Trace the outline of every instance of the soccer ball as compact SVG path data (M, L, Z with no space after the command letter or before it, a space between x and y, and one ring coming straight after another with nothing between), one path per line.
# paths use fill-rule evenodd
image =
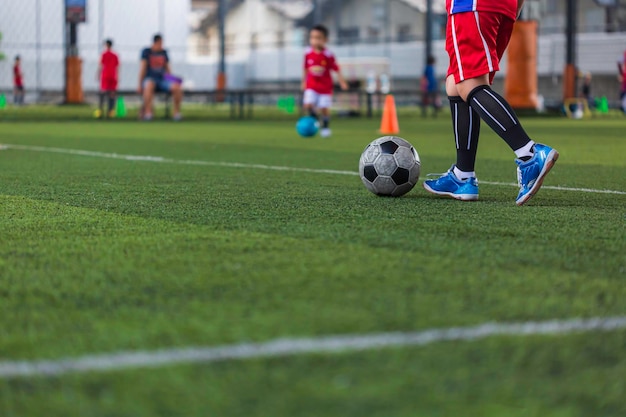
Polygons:
M299 135L306 138L311 137L316 135L319 129L319 123L314 117L306 116L299 119L296 125L296 129Z
M393 136L385 136L375 140L366 147L360 159L359 166L359 172L362 182L369 191L377 195L398 197L404 195L414 188L418 181L421 167L419 156L414 147L404 139Z

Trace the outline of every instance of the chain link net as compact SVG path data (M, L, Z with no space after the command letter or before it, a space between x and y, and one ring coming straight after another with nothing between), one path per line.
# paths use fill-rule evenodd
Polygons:
M78 26L78 51L83 61L82 81L85 92L95 92L98 88L96 77L98 61L104 39L112 38L121 59L120 90L135 90L138 84L139 56L141 49L149 45L154 34L162 33L171 58L173 71L185 78L185 89L207 90L215 88L217 68L218 39L215 2L183 0L87 0L87 23ZM300 77L303 48L307 40L306 29L295 22L303 17L297 6L302 0L227 0L232 7L228 15L226 41L228 88L234 89L269 85L296 85ZM423 14L416 9L405 6L412 1L393 2L389 0L337 1L325 0L318 3L326 6L325 13L314 14L331 28L331 46L341 62L358 64L362 58L387 59L391 77L395 80L405 80L407 88L415 89L423 66L424 51L423 36ZM0 0L0 50L5 56L0 62L0 91L9 92L13 89L13 59L20 54L28 102L58 100L64 85L65 28L63 0ZM589 4L581 13L579 44L579 63L582 70L605 76L608 90L614 82L615 62L623 53L624 33L605 33L610 30L622 29L624 8L617 9L612 25L596 28L598 22L602 23L607 10ZM551 88L558 97L558 86L550 81L561 74L563 67L562 4L549 0L546 4L553 7L541 8L537 13L542 15L538 53L538 71L547 89ZM435 50L438 74L445 74L447 59L441 39L446 17L437 13ZM204 14L192 14L192 6L201 3L211 5ZM586 31L598 32L587 36Z

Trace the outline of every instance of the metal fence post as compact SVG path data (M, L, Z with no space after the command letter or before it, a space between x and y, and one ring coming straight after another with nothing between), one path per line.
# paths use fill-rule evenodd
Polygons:
M314 20L313 25L320 24L321 22L322 15L321 10L321 4L322 0L314 0L313 3L314 10L313 13Z
M566 4L566 64L564 74L564 100L575 97L577 96L576 91L576 43L578 8L578 0L568 0Z
M36 7L37 9L35 14L36 16L36 97L37 95L36 101L39 101L42 85L41 76L41 16L41 0L36 0Z
M385 0L385 45L385 56L390 59L391 52L390 54L392 38L391 25L392 24L391 17L391 0Z
M428 58L432 55L433 39L433 7L432 0L426 0L426 12L425 19L426 17L425 28L425 63L428 62Z
M218 7L218 21L219 43L219 62L217 78L217 86L216 90L223 92L226 88L227 81L226 74L226 45L225 24L227 9L227 4L226 0L219 0ZM217 101L220 102L224 101L225 96L221 92L217 97Z
M104 15L105 17L104 10L104 0L99 0L98 7L98 47L99 49L102 45L104 41Z
M163 34L165 30L165 10L164 0L159 0L159 14L158 19L159 19L158 23L159 27L159 32Z

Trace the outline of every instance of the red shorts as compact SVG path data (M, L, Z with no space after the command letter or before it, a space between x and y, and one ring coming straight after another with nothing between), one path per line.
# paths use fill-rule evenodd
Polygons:
M450 15L447 23L446 47L450 60L448 75L453 75L456 83L488 74L490 83L492 82L496 72L500 69L499 64L510 40L515 21L507 16L499 13L485 12L464 12Z
M116 91L118 86L118 80L115 78L103 78L101 81L101 91L106 91L104 92L112 91Z

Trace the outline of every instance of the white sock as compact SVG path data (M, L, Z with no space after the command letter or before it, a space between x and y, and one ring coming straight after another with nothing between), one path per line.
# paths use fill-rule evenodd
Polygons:
M534 155L533 148L534 144L535 146L535 142L531 140L528 144L521 148L515 151L516 156L520 159L526 157L531 157Z
M455 176L459 179L463 181L469 178L475 178L477 173L473 172L465 172L460 170L455 166L453 171Z

